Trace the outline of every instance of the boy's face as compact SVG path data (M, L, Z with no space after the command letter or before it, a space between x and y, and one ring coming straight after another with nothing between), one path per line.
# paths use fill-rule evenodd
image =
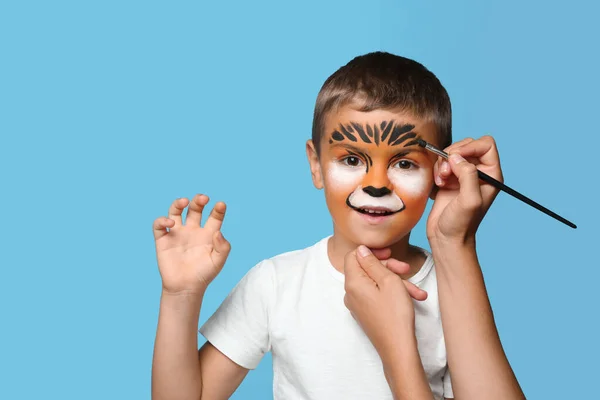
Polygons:
M324 188L327 205L332 216L336 234L341 235L356 245L363 244L372 248L382 248L390 246L404 238L418 222L423 213L433 186L433 166L437 158L413 142L419 138L438 146L436 128L433 123L420 120L407 113L383 110L363 112L343 106L337 113L331 113L327 116L320 146L320 157L317 157L312 141L307 142L307 150L314 184L319 189Z

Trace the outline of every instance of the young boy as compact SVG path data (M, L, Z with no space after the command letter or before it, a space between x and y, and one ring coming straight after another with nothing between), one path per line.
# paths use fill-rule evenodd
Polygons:
M344 256L364 244L382 258L392 257L410 264L410 271L401 277L413 285L410 293L415 300L415 329L420 357L435 399L453 398L437 294L436 274L431 253L409 244L410 232L422 216L428 200L434 193L434 165L437 159L416 144L414 139L422 139L444 149L451 143L451 106L446 90L432 73L415 61L386 53L371 53L354 59L326 80L316 100L312 137L306 146L313 182L318 189L323 189L334 227L332 236L324 238L308 248L283 254L263 261L252 268L200 330L208 341L197 353L197 328L203 295L207 287L224 265L231 246L219 233L226 209L223 203L216 204L204 226L200 228L201 214L209 198L203 195L174 201L167 218L158 218L154 225L158 262L163 284L153 366L153 398L227 399L235 391L249 370L255 368L266 352L272 351L274 374L274 399L393 399L378 353L344 304ZM186 225L182 224L181 214L189 204ZM427 299L415 285L429 294Z

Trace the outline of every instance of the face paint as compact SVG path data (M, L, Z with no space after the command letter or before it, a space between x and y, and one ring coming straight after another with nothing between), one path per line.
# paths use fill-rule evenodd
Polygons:
M365 174L365 169L363 168L345 165L338 161L334 161L329 164L329 168L327 170L328 182L335 187L340 188L357 187Z
M354 122L345 125L340 124L338 129L332 132L330 143L349 141L355 143L359 140L366 143L375 143L378 147L381 142L391 146L395 146L405 143L404 147L417 145L413 139L418 135L411 131L416 127L411 124L403 124L397 125L392 121L384 121L379 124L361 124ZM424 172L409 161L404 162L408 163L409 169L398 167L399 162L391 166L388 175L394 187L407 191L410 195L418 195L426 189L426 181ZM348 185L357 183L359 178L356 172L357 167L346 167L334 162L329 170L332 183ZM365 172L369 173L369 166L373 164L372 158L366 154L354 149L362 158L367 160ZM361 189L357 188L348 198L350 200L352 196L358 197L369 196ZM396 195L397 201L403 206L401 199Z
M338 162L332 162L328 172L329 180L336 186L350 187L357 186L353 192L349 195L346 201L347 205L355 210L366 211L373 211L371 209L383 210L392 213L402 211L405 206L400 197L395 193L386 188L376 189L372 187L363 189L359 184L365 173L364 169L356 165L344 165L344 160L351 158L362 159L366 160L366 174L373 163L372 158L367 154L348 145L352 149L345 158ZM414 125L408 124L394 125L394 121L384 121L379 124L369 124L365 126L355 122L339 125L339 129L334 131L331 136L330 142L344 142L347 138L351 143L360 140L366 143L374 143L378 145L387 141L387 146L395 146L417 137L416 133L412 132ZM401 161L389 167L388 178L396 188L404 190L411 195L418 195L423 191L425 186L424 175L414 163L407 161ZM410 168L406 169L395 166L404 162ZM375 194L384 189L389 196ZM404 152L397 156L405 155L410 152ZM404 145L413 144L414 140Z
M425 192L428 186L427 177L428 171L422 168L406 169L399 168L397 162L394 166L390 167L388 174L390 180L395 188L398 188L401 192L406 193L412 196L417 196Z
M347 204L354 209L374 209L391 213L399 212L404 209L404 203L396 193L392 192L388 195L380 197L374 197L365 192L362 186L358 186L347 198Z
M388 121L384 121L379 124L362 124L355 122L351 122L348 124L340 124L338 128L332 134L329 143L341 142L347 139L352 142L357 142L358 139L367 144L374 143L378 146L381 144L386 144L390 146L397 146L409 139L414 139L417 133L411 132L415 127L413 124L395 124L394 120Z
M325 128L328 133L322 140L321 166L324 178L325 198L334 223L335 232L354 244L364 244L373 248L382 248L395 243L406 236L421 218L429 197L429 189L433 183L433 158L414 143L415 138L435 141L437 133L435 125L400 112L381 110L362 112L347 107L328 117Z

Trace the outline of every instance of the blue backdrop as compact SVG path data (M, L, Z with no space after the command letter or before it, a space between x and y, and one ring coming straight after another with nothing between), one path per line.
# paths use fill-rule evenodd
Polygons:
M375 50L386 50L417 59L436 72L453 99L455 139L492 133L498 141L507 183L578 224L580 229L571 229L502 193L481 227L478 250L505 350L524 389L530 399L579 399L594 396L600 356L597 299L600 264L594 255L599 218L595 190L598 138L596 110L599 104L598 5L590 1L452 1L305 1L301 2L257 1L252 2L62 1L8 1L0 3L0 176L2 184L1 274L0 399L149 399L150 371L161 284L155 260L151 222L165 213L172 199L201 192L228 203L229 211L223 234L234 244L229 262L208 291L200 319L203 323L247 270L261 259L312 244L332 230L321 192L313 190L303 144L309 138L314 100L324 78L356 55ZM257 370L250 372L233 399L271 399L271 359L267 356ZM422 222L413 235L417 245L427 246ZM277 189L264 196L263 186Z

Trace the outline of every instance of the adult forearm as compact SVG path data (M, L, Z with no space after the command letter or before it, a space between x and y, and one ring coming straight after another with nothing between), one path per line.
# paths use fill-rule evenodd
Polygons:
M195 295L172 295L163 293L161 297L158 323L152 368L152 398L156 400L169 399L188 399L199 400L201 396L202 386L199 360L198 355L198 323L203 294Z
M393 346L382 352L382 359L385 375L395 400L432 400L433 396L420 357L417 346L417 341L413 330L402 335L398 332L397 340L395 341Z
M431 245L437 273L439 299L449 364L455 397L462 400L477 399L523 399L524 396L503 350L493 316L482 273L477 257L474 244L459 245L432 241Z

